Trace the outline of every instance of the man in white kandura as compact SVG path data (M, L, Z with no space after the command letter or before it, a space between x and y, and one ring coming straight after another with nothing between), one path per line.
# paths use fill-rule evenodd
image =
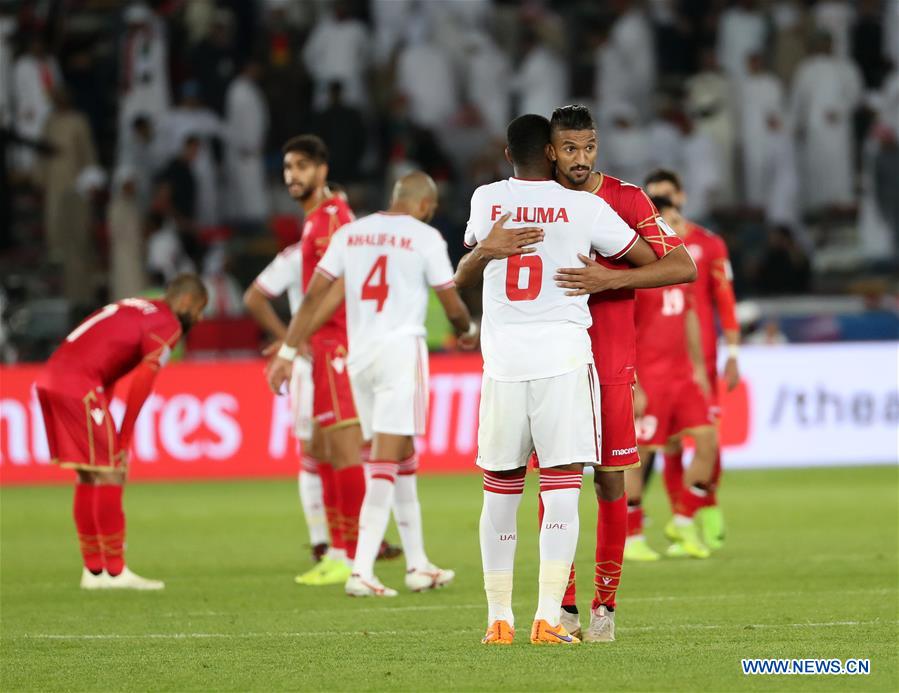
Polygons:
M416 171L397 181L390 209L347 224L336 232L310 283L300 311L293 317L284 342L288 349L302 346L329 316L328 310L317 310L332 282L344 277L348 323L349 345L348 367L356 405L365 438L373 440L369 480L360 516L358 545L352 573L345 586L350 596L395 596L398 592L382 585L372 570L394 502L415 509L397 522L407 560L406 586L414 592L444 586L454 579L454 571L436 568L425 555L415 477L414 436L425 433L428 396L428 357L424 340L426 307L429 287L433 287L448 317L467 346L473 342L476 329L455 288L446 242L437 230L427 224L437 207L437 190L432 178ZM278 389L290 374L289 362L278 357L270 367L269 383Z
M551 125L545 117L530 114L514 119L508 128L506 153L516 177L477 188L473 196L465 241L471 247L482 241L499 222L543 232L543 238L522 254L486 262L484 269L482 340L484 371L479 419L477 464L484 469L484 504L479 525L489 623L484 644L512 644L515 624L511 607L514 558L517 539L516 516L524 488L526 465L533 450L539 456L540 492L546 510L540 533L539 601L531 633L532 644L570 644L580 642L560 624L561 601L567 584L579 532L578 501L584 464L600 464L600 395L587 328L592 325L586 297L556 285L556 270L581 265L593 249L609 259L625 257L636 266L655 261L653 250L601 199L593 194L569 190L551 180L552 166L546 155Z

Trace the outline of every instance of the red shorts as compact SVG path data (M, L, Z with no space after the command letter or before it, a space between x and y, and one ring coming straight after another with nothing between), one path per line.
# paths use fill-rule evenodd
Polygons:
M114 471L124 469L126 465L126 454L119 449L117 431L107 405L105 394L99 389L92 390L82 399L50 390L36 388L43 416L50 454L53 462L63 467L91 471Z
M692 379L649 385L641 382L647 397L646 413L637 422L637 441L642 446L663 447L669 439L684 432L713 425L714 421L708 399L697 384Z
M640 462L637 446L633 404L633 386L629 384L601 385L601 416L602 448L601 465L595 466L596 469L614 471L639 466Z
M354 402L347 366L347 344L341 340L323 339L312 342L313 373L313 417L321 429L327 429L335 426L357 424L359 421Z

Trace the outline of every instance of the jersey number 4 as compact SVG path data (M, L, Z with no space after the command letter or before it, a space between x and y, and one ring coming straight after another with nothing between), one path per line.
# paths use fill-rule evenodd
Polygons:
M543 262L538 255L513 255L508 258L507 263L506 288L506 296L511 301L528 301L536 299L542 289ZM528 270L528 278L527 283L523 288L519 285L521 272L524 267Z
M389 289L387 282L387 255L382 255L377 258L365 280L362 286L361 300L373 300L377 302L376 308L376 312L381 312L388 297Z

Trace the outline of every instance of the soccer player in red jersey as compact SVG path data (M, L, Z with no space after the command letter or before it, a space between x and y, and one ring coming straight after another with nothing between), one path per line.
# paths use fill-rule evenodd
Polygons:
M108 305L92 314L69 334L48 361L36 384L52 462L77 471L73 512L83 560L82 589L120 588L146 590L163 589L164 582L139 577L125 565L125 520L122 498L127 469L127 454L137 417L152 388L157 372L164 365L177 342L200 317L207 301L207 291L198 276L186 273L170 282L163 300L125 299ZM131 372L132 378L122 425L118 431L108 408L117 381Z
M727 356L723 372L724 382L728 392L738 385L740 378L738 363L740 332L735 309L736 302L732 282L732 272L726 244L720 236L687 220L675 230L684 241L697 266L698 275L695 285L696 309L701 329L703 350L711 392L711 399L716 417L720 412L718 407L719 379L717 364L717 321L727 345ZM724 534L723 516L717 502L716 492L721 474L720 448L712 481L703 506L696 515L703 540L709 548L716 549L721 546ZM650 195L667 197L681 210L686 197L677 173L659 168L648 176L644 184ZM672 503L683 483L682 450L678 444L665 452L664 480Z
M685 284L637 291L635 307L637 342L637 376L640 387L645 395L645 406L637 421L637 439L641 459L649 459L659 449L684 435L690 435L695 441L695 455L683 479L684 488L677 490L674 500L674 519L665 530L673 542L668 553L672 556L709 557L708 548L702 543L693 517L705 501L717 452L717 434L708 398L709 386L700 340L700 330L693 299L693 286ZM624 555L627 560L656 560L660 557L648 545L642 533L643 518L642 509L643 474L637 469L626 472L628 504L628 537ZM652 201L669 226L675 227L683 219L668 198L653 197Z
M359 419L356 412L347 367L348 342L345 309L342 304L310 341L313 370L313 418L324 435L334 473L333 493L340 516L336 532L332 526L332 555L321 561L307 574L298 578L298 582L315 585L344 584L350 576L358 535L359 515L365 494L366 484L361 452L363 441ZM300 135L289 140L283 147L283 175L289 194L303 207L305 218L302 238L303 290L305 291L335 232L355 217L343 197L333 194L327 186L328 152L324 142L314 135ZM280 383L290 377L296 350L283 345L269 364L268 381ZM327 503L329 492L327 475L322 480ZM342 284L335 292L343 295Z
M615 600L620 579L626 533L627 510L623 469L639 465L634 425L632 394L635 346L633 288L621 288L639 272L649 279L640 286L662 286L693 280L696 268L677 237L658 223L656 210L640 188L593 170L598 148L595 124L588 108L577 104L556 109L551 119L551 142L546 154L555 164L557 181L567 188L590 192L602 197L623 220L643 237L660 260L634 270L628 262L594 261L582 256L585 267L560 269L556 276L559 285L570 289L571 295L593 294L589 304L593 322L590 334L601 390L602 465L595 467L594 485L599 501L594 598L591 610L591 625L583 634L584 641L613 641ZM463 286L475 282L489 260L532 252L532 246L542 240L538 229L527 228L510 230L496 229L460 262L456 277L457 285ZM563 601L562 623L570 633L580 634L573 571Z

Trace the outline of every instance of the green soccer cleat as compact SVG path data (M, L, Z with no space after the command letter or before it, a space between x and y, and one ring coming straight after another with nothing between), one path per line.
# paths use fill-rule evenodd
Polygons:
M626 561L647 562L657 561L661 558L660 554L651 548L643 536L627 537L623 556Z
M698 525L702 541L709 549L714 551L718 550L723 546L725 533L723 514L719 506L712 506L702 508L696 512L695 520Z
M677 558L682 557L689 557L701 559L705 559L710 556L710 552L700 539L698 530L695 523L684 524L677 527L681 539L673 544L667 549L666 556Z
M310 570L303 574L295 577L295 582L300 585L319 586L323 586L337 584L344 584L351 574L351 568L344 561L331 558L326 556Z
M665 538L674 543L681 541L681 535L678 527L673 517L672 517L665 526L664 531Z

